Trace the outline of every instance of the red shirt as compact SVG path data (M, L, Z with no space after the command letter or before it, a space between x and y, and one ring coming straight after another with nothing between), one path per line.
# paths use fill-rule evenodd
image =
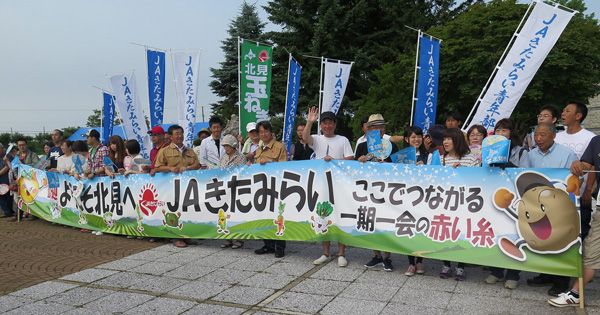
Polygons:
M150 155L151 165L151 169L154 169L157 155L160 150L161 149L168 146L169 144L169 142L165 141L161 146L157 147L156 146L151 149Z

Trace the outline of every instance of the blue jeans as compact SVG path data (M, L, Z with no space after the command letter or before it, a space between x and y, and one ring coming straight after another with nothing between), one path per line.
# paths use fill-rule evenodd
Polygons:
M505 278L505 280L510 280L519 281L520 277L520 270L505 269L504 268L490 267L491 275L492 275L498 278ZM504 276L504 271L506 270L506 276Z

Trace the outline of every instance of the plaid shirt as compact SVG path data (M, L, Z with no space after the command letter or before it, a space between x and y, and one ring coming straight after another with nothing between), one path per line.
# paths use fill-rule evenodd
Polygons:
M96 150L95 149L95 154L93 154L94 148L90 148L88 152L88 161L87 159L88 169L93 173L105 167L104 161L104 157L109 156L109 149L105 146L100 143Z
M238 151L236 150L231 160L228 154L221 156L217 165L217 168L222 168L238 166L245 165L247 160L245 156Z

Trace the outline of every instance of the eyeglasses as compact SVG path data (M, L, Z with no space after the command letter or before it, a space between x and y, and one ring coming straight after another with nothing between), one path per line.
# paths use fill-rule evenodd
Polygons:
M549 114L539 114L538 113L537 118L543 118L541 117L545 118L548 118L553 117Z
M471 133L469 136L469 138L483 137L484 135L480 133Z

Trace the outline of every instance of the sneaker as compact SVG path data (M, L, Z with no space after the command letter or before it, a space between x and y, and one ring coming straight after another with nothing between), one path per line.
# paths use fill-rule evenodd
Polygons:
M452 269L451 267L447 266L444 265L439 275L440 278L445 279L449 278L451 273Z
M388 258L383 260L384 270L390 272L394 270L391 259Z
M314 265L320 265L325 263L329 261L330 261L330 257L323 254L322 256L315 260L313 262Z
M548 300L548 303L556 307L578 306L579 306L579 298L574 297L571 291L567 291L569 292L560 293L558 297L553 299Z
M346 267L348 264L347 260L346 260L345 256L339 256L338 259L338 266L341 267Z
M99 231L91 231L91 234L96 235L96 233Z
M95 234L96 236L100 236L104 235L104 233L100 231L95 231L97 232L92 234Z
M466 276L466 273L464 269L462 268L458 268L458 266L455 270L454 277L456 281L461 281L465 280Z
M411 277L409 276L414 276L415 274L416 269L414 265L409 265L408 269L406 270L405 275Z
M559 297L561 293L565 292L569 290L568 287L560 286L562 285L557 285L555 284L549 289L547 293L552 296Z
M421 275L425 273L425 269L423 264L421 263L417 263L416 266L416 274L421 274Z
M136 237L132 235L127 235L126 238L129 239L133 239ZM177 246L180 247L186 247L184 246ZM185 242L181 241L182 242L185 244Z
M379 264L383 264L383 259L384 258L375 256L366 264L364 266L368 268L372 268L379 265Z
M85 233L89 233L92 231L88 229L81 229L81 232Z
M506 280L504 287L508 289L513 290L517 288L518 286L518 281L514 280Z
M495 284L495 283L503 281L503 279L501 278L499 278L493 275L489 275L485 280L486 283L491 284Z

